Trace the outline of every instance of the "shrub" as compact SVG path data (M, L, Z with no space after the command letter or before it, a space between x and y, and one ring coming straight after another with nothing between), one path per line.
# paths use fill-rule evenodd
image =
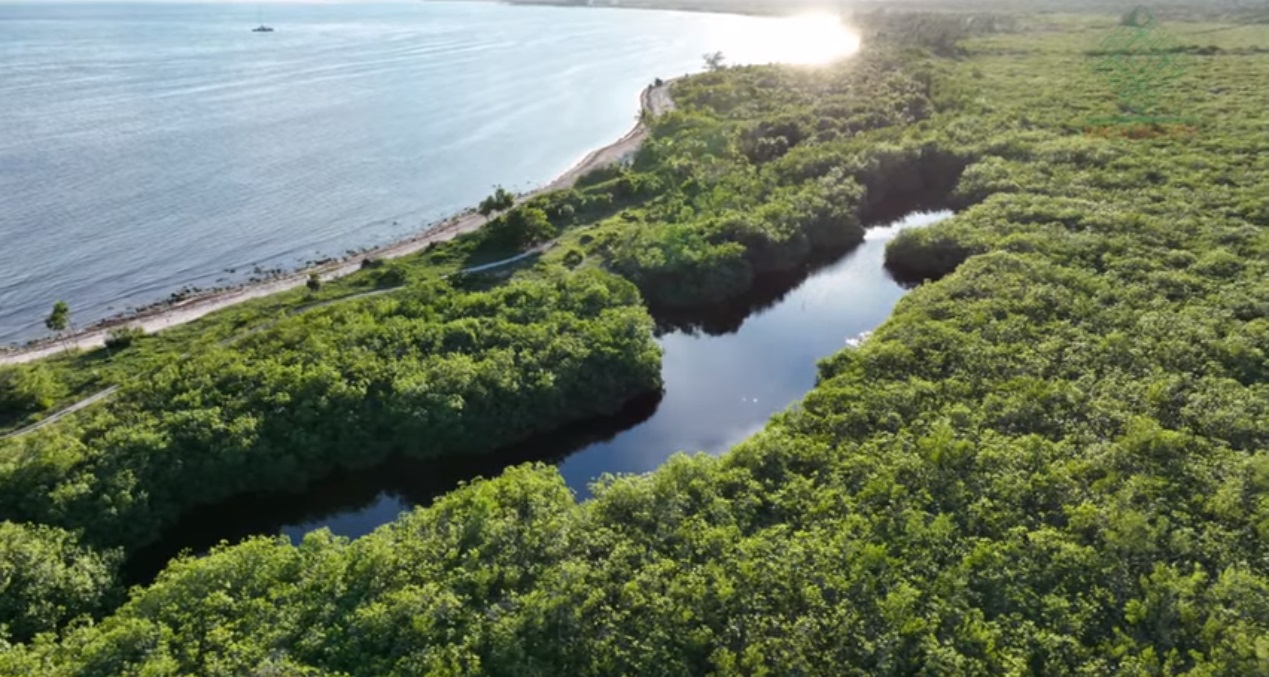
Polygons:
M407 274L402 268L392 267L383 270L375 274L375 286L379 288L385 288L396 287L404 285L408 278Z
M105 340L105 345L108 349L115 350L121 350L129 347L137 340L145 336L145 331L141 327L131 326L123 326L110 329Z
M9 414L24 414L42 411L52 407L63 393L64 388L56 381L48 369L37 365L24 365L0 368L0 415Z

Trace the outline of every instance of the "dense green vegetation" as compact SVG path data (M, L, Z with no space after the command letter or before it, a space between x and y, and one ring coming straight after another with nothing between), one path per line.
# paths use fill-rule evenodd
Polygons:
M149 336L123 325L108 332L106 347L88 351L64 351L33 364L0 366L0 434L32 424L68 405L111 386L121 384L163 367L172 359L225 344L275 323L279 317L304 313L321 306L357 296L451 276L465 268L502 260L521 253L520 238L493 238L489 230L480 230L444 243L435 244L422 254L392 261L372 258L364 259L361 271L338 279L256 299L217 312L196 321Z
M294 486L339 466L367 465L396 452L421 457L487 451L573 420L615 412L630 398L660 386L659 350L651 340L651 323L632 285L611 275L594 272L517 282L486 292L459 292L439 281L388 294L331 305L280 321L266 330L167 364L127 384L108 405L32 434L0 443L0 514L9 519L81 530L87 542L100 546L143 544L186 509L246 492Z
M33 365L26 367L0 367L0 409L16 416L45 410L53 406L63 395L64 386L54 377L49 369L43 365Z
M0 636L30 637L38 632L53 631L77 615L103 610L119 597L114 578L119 559L119 551L96 552L81 546L74 534L52 527L24 525L0 521Z
M108 349L60 356L39 366L0 367L0 430L19 427L96 391L159 368L173 357L201 352L272 323L279 316L370 291L438 278L470 266L500 260L561 236L562 245L543 255L547 263L568 267L606 267L632 280L653 305L697 306L739 296L751 288L755 275L792 269L819 252L841 251L862 241L864 224L883 220L915 206L941 206L967 159L929 144L910 144L897 137L860 136L869 130L896 129L928 117L938 104L951 104L948 93L936 91L936 74L948 67L920 54L883 48L823 72L761 67L717 72L681 82L672 90L678 111L651 121L653 136L632 167L594 172L572 189L538 196L513 209L513 195L501 188L482 203L480 212L496 215L484 229L432 247L422 256L396 261L367 260L362 271L354 276L252 302L152 337L120 333ZM942 40L948 31L928 19L928 29L907 34ZM880 37L895 32L893 19L876 19L874 32ZM46 383L38 398L30 398L29 384Z
M436 284L314 310L222 349L170 364L108 409L1 451L0 516L58 524L126 542L133 527L172 507L167 473L183 473L184 490L302 463L350 462L374 446L510 436L549 390L572 387L573 403L654 380L656 358L633 286L589 269L605 265L630 277L651 300L682 304L734 295L753 275L805 259L815 247L847 246L865 224L904 203L958 206L957 217L898 238L887 252L891 267L931 281L912 292L869 340L823 361L816 390L723 458L679 456L649 476L602 479L593 499L578 504L553 468L527 465L456 491L353 543L315 532L299 546L263 538L176 563L110 615L0 652L0 674L618 675L1123 674L1253 675L1269 673L1269 200L1269 55L1247 47L1269 43L1269 26L1172 25L1191 62L1160 104L1201 121L1196 128L1089 129L1089 120L1117 114L1115 98L1087 61L1117 17L1032 19L1020 33L962 38L950 55L884 49L830 69L741 68L700 75L676 87L680 111L656 123L653 140L632 168L594 176L576 190L540 197L503 225L517 243L540 241L544 219L563 242L543 257L578 270L462 294ZM470 372L483 389L441 427L409 414L418 373L451 375L459 364L488 364ZM45 583L7 615L38 631L73 615L66 598L89 610L105 595L92 587ZM98 567L55 532L61 581ZM541 350L567 353L600 372L550 371ZM435 372L413 345L468 347L442 353ZM169 437L191 445L188 458L155 453ZM514 412L494 393L515 382ZM497 227L460 246L478 252ZM445 402L423 401L425 411L452 414ZM508 361L501 345L527 347ZM370 384L391 385L380 400Z
M948 67L920 54L880 48L822 71L769 67L714 71L674 84L675 111L652 121L653 135L632 166L592 178L586 189L592 193L603 189L625 205L615 216L572 229L550 261L565 256L607 266L636 283L650 304L669 306L697 306L734 297L750 289L756 275L792 269L818 252L843 250L862 241L864 226L914 207L939 206L967 161L954 151L869 132L906 127L929 117L945 100L936 87L937 74Z

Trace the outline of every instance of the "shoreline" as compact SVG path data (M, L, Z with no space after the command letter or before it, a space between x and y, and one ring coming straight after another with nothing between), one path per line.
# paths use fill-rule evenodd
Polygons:
M150 334L191 322L219 310L252 300L304 286L311 274L317 273L325 282L357 273L365 259L395 259L419 252L431 244L450 240L483 227L489 220L471 208L464 211L432 222L421 232L326 263L293 269L277 277L195 295L173 303L159 302L131 313L111 316L63 338L51 337L39 339L17 348L0 348L0 365L27 363L71 349L83 350L103 347L109 330L126 326L137 327ZM674 79L667 79L660 86L648 85L639 94L640 118L631 130L617 140L589 152L564 172L546 184L516 197L516 205L542 194L572 187L584 175L617 162L638 150L650 132L642 119L644 115L658 116L674 108L667 92Z
M592 4L575 0L465 0L470 1L485 1L514 6L530 6L593 9L606 9L669 12L681 12L701 14L726 14L753 17L782 17L810 11L825 11L833 9L837 6L824 0L799 0L788 5L774 4L760 0L749 1L689 0L598 0Z

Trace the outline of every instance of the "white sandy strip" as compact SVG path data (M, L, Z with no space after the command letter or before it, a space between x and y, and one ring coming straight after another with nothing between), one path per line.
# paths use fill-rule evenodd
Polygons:
M304 286L311 273L316 272L325 280L336 279L360 270L365 258L391 259L419 252L434 242L443 242L480 228L488 220L475 212L468 212L444 221L413 237L369 251L347 260L296 271L275 279L190 298L175 304L162 306L133 315L114 318L59 341L49 340L28 347L0 352L0 365L31 362L70 348L90 349L102 346L109 330L121 326L139 327L147 333L153 333L192 321L219 310L250 300ZM561 176L545 186L521 197L521 201L542 193L572 187L582 175L617 162L633 154L648 136L648 129L640 122L622 138L589 154ZM640 98L642 109L654 117L673 109L673 104L669 96L669 81L660 86L646 88Z

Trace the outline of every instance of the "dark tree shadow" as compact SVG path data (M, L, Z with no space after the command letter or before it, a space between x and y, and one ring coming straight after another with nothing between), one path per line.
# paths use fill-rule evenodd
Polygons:
M651 418L662 400L661 392L637 396L614 415L586 420L488 453L417 460L399 454L369 469L343 469L292 491L247 495L211 506L205 506L189 511L178 523L167 529L159 541L136 551L124 566L123 577L127 585L148 584L175 556L187 551L200 555L221 542L235 543L254 535L277 534L285 527L322 521L340 515L370 508L388 496L407 506L426 505L465 482L497 476L508 467L528 462L559 463L570 455L597 443L605 442ZM375 525L391 521L393 514L374 520Z

